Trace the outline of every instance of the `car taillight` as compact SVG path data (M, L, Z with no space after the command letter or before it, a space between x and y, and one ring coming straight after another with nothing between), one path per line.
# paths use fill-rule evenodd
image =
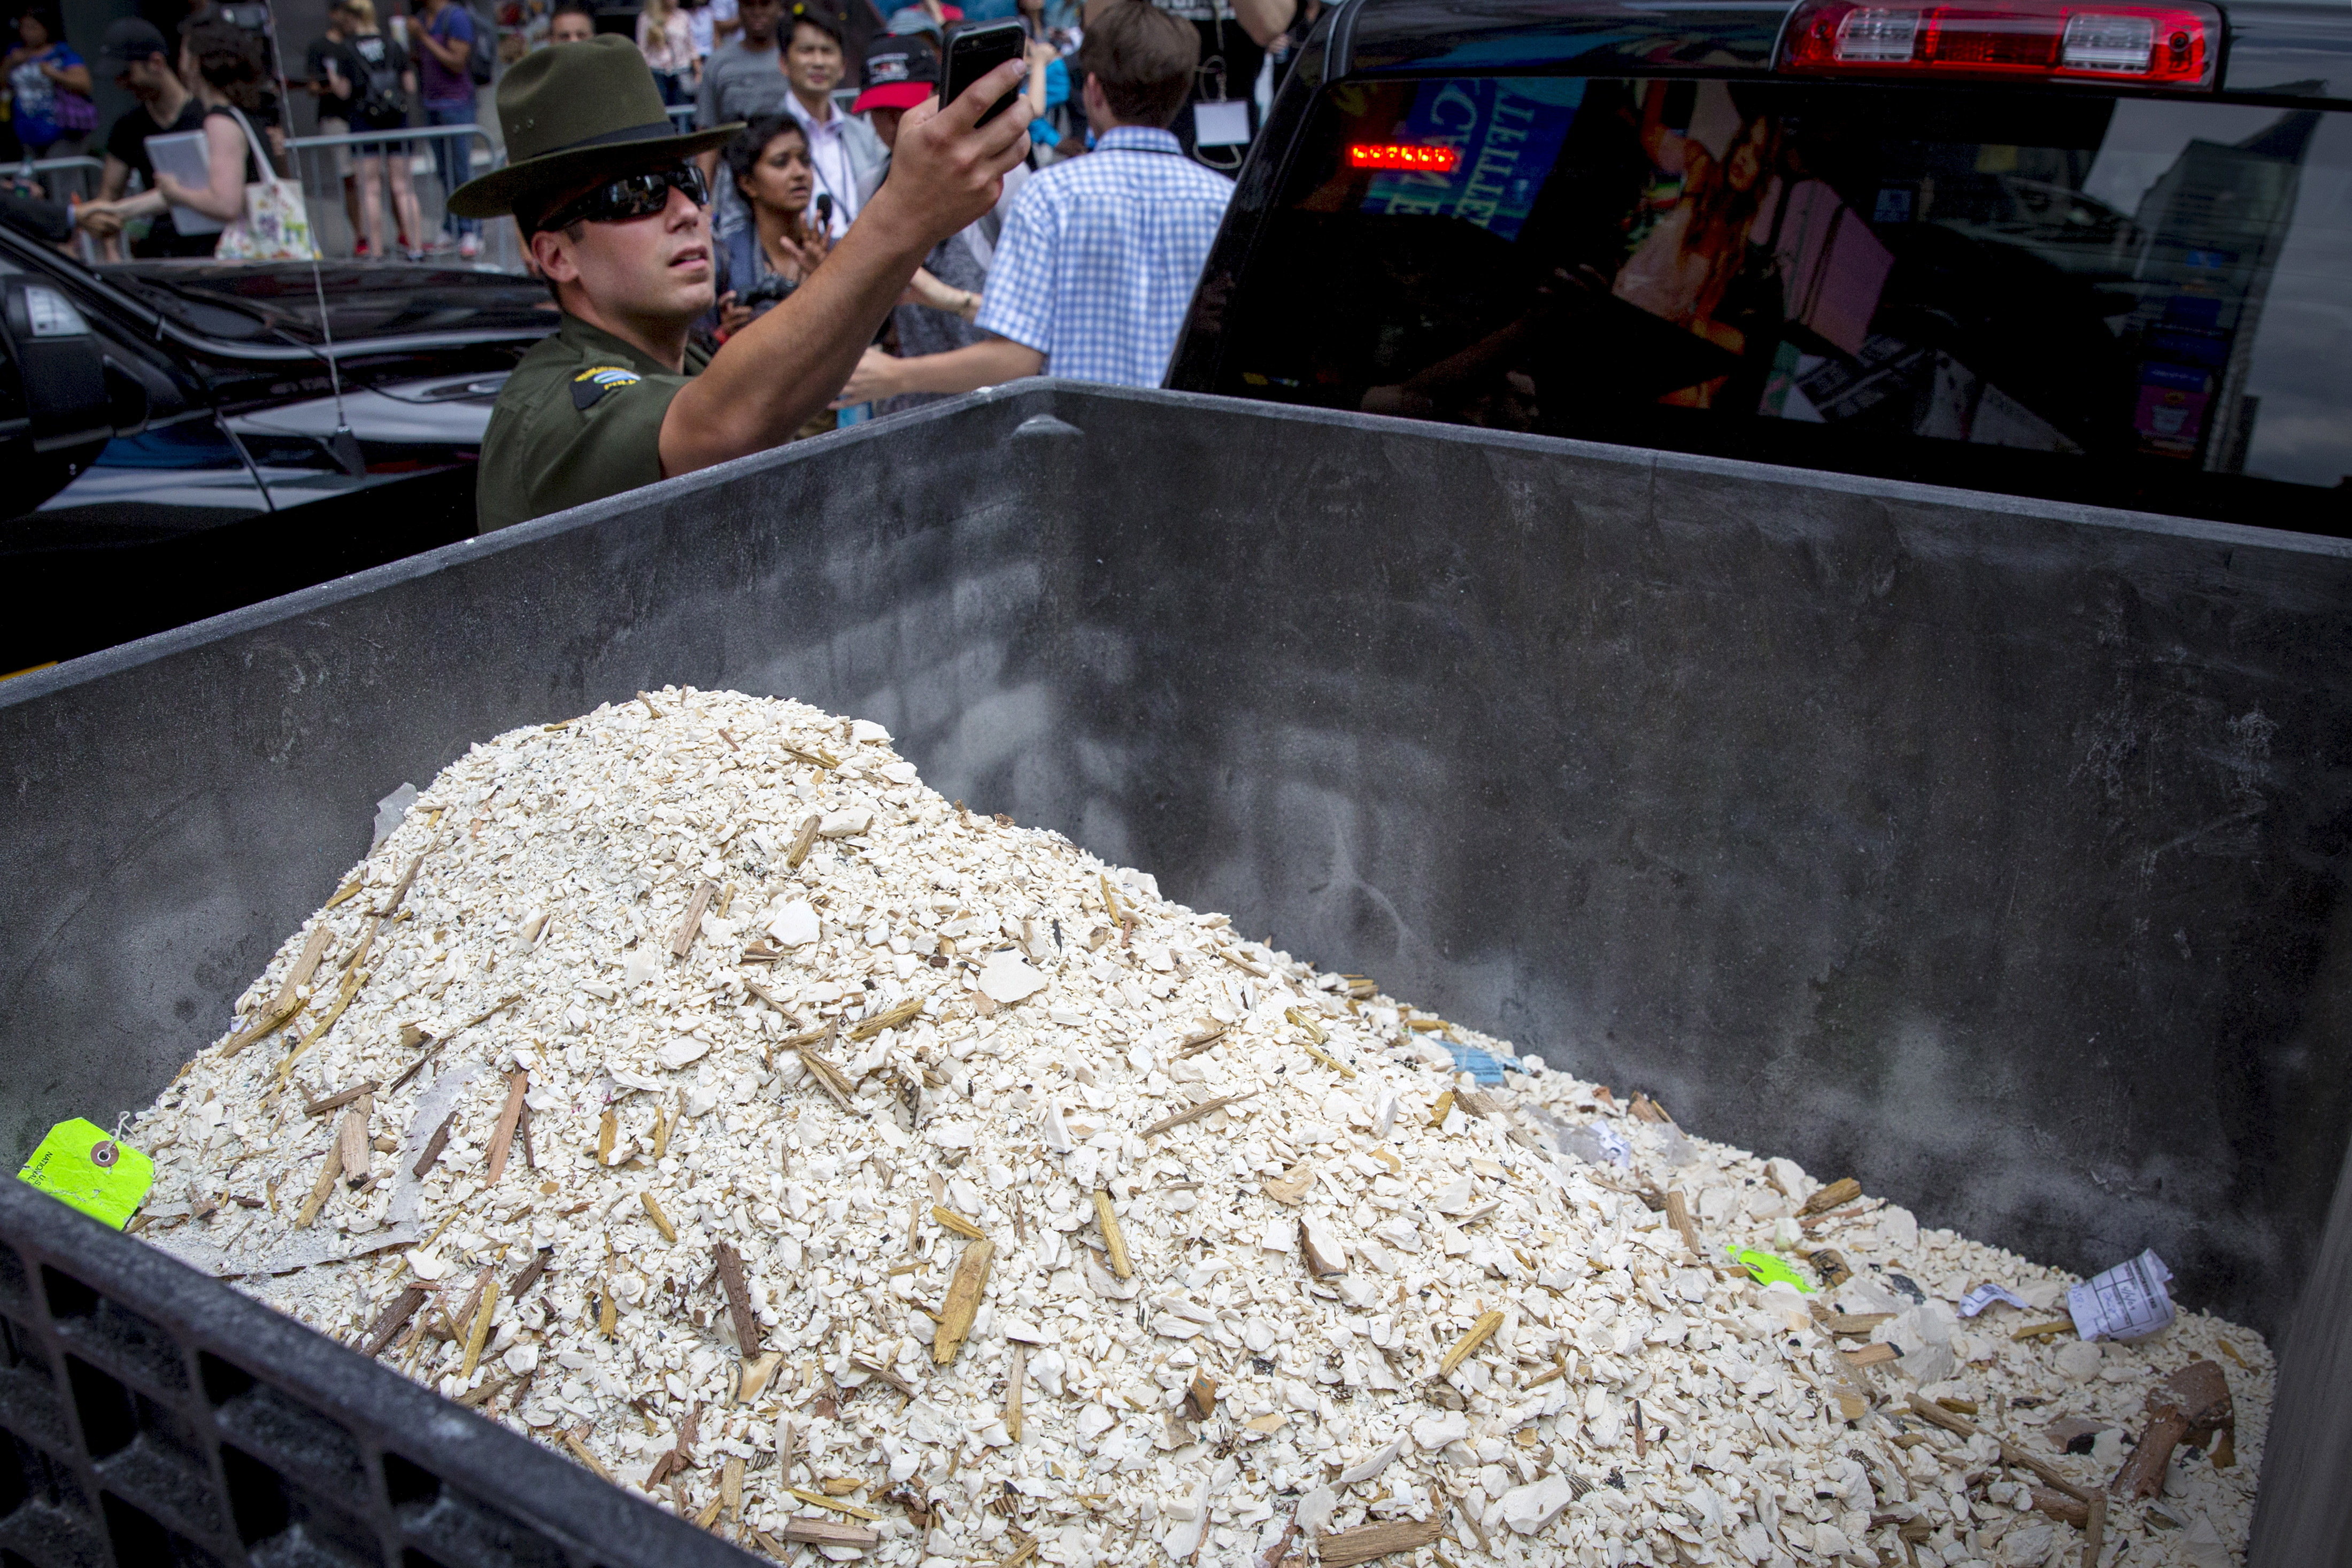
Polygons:
M2178 87L2210 86L2221 30L2220 11L2195 2L2158 5L2071 3L2067 0L2006 0L1998 5L1870 5L1850 0L1804 0L1790 16L1784 31L1780 67L1792 72L1885 76L1963 76L2109 81Z
M1382 144L1350 144L1348 149L1348 162L1350 168L1450 173L1458 167L1461 158L1460 148L1438 144L1386 143Z

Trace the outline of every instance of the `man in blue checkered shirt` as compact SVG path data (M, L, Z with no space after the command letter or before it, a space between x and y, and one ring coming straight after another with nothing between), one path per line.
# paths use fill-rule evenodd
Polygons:
M1155 386L1162 380L1198 278L1234 187L1229 180L1187 159L1167 127L1186 102L1200 53L1197 32L1144 0L1120 0L1087 28L1081 54L1087 119L1098 134L1095 151L1031 175L1010 204L975 324L988 336L952 352L901 359L870 349L836 402L838 407L908 392L957 392L1041 373L1108 384Z

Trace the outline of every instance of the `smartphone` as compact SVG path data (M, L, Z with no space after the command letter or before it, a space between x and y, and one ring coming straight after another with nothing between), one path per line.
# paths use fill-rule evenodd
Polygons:
M941 105L954 102L972 84L1002 64L1024 58L1026 35L1018 20L1007 19L1000 21L950 24L946 34ZM1021 90L1018 86L990 107L979 119L978 124L986 124L1011 107Z

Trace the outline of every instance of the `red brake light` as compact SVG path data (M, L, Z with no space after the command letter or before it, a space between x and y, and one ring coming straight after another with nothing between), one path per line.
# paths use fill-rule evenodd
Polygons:
M2193 0L2158 5L2104 4L2097 0L2002 0L1982 5L1882 5L1846 0L1806 0L1791 14L1783 34L1780 68L1793 73L1968 76L2108 81L2177 87L2210 87L2221 30L2219 10Z
M1450 173L1458 167L1461 158L1460 149L1447 145L1391 143L1384 144L1350 144L1348 149L1348 162L1350 168Z

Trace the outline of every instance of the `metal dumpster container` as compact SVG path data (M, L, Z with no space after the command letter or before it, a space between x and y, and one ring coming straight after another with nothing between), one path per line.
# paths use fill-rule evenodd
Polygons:
M493 734L668 682L788 695L884 721L936 788L1154 872L1169 894L1591 1076L1654 1093L1690 1128L1861 1180L1932 1221L2087 1273L2151 1244L2176 1268L2180 1298L2288 1338L2256 1561L2281 1568L2352 1552L2336 1482L2352 1458L2352 1198L2345 1197L2352 852L2352 545L2339 541L1460 428L1040 382L961 399L415 558L0 685L10 824L0 841L0 989L9 1043L0 1123L20 1156L52 1120L142 1106L224 1025L231 1000L367 844L373 802ZM1 1421L21 1465L0 1481L0 1546L37 1563L122 1562L298 1560L288 1542L326 1542L353 1563L733 1561L728 1549L162 1258L18 1189L0 1197Z

